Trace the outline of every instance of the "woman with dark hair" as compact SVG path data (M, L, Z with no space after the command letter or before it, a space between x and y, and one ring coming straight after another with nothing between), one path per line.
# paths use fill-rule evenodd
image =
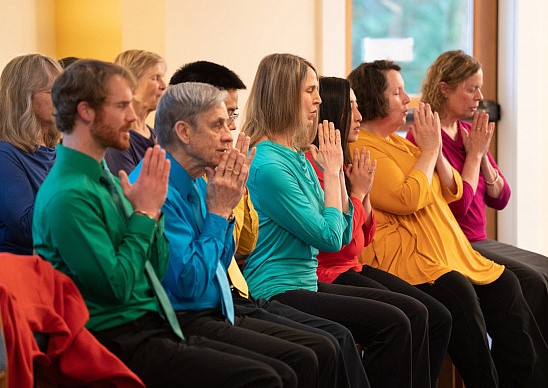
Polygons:
M365 371L373 387L410 387L412 379L411 329L409 319L397 308L368 298L360 287L337 285L318 282L316 257L318 250L337 251L351 238L353 208L347 194L344 182L343 161L340 132L328 121L318 125L319 146L311 149L315 162L323 168L324 184L323 191L311 166L302 150L308 149L315 135L320 99L316 71L308 61L290 54L273 54L264 58L259 65L247 104L243 132L250 136L252 145L257 151L249 173L248 188L259 217L259 234L256 247L247 259L244 271L251 293L254 297L275 300L311 314L338 322L350 329L356 341L365 349ZM367 384L364 377L361 385Z
M486 233L486 206L499 210L504 209L510 200L510 187L488 149L494 130L494 123L489 123L489 114L478 110L479 103L484 99L481 91L483 84L483 74L480 63L472 57L459 50L443 52L429 68L422 87L422 100L439 113L442 131L442 152L451 165L461 174L463 182L463 196L450 204L452 212L473 248L485 257L503 265L517 276L525 298L535 317L545 340L548 341L548 257L493 240L488 240ZM408 132L408 140L414 141L412 133ZM473 118L471 123L463 120Z
M371 206L369 194L375 171L376 161L371 161L369 153L365 148L355 149L351 158L348 145L357 140L360 128L361 116L358 109L358 102L348 80L335 77L321 77L319 81L322 103L320 107L320 120L327 120L334 123L335 127L341 129L341 145L345 161L345 173L346 187L354 208L352 234L352 240L338 252L318 252L318 280L322 282L363 287L371 299L392 305L403 311L412 323L413 379L413 387L436 387L438 378L448 345L451 328L451 317L449 312L440 302L401 279L384 271L359 262L358 255L373 239L376 227L376 221ZM309 152L306 155L313 167L323 188L323 174ZM318 136L312 144L318 145ZM429 322L425 330L424 322Z
M55 148L61 136L54 123L53 108L51 97L51 90L54 80L62 71L57 61L39 54L29 54L14 58L6 65L0 77L0 170L2 174L2 185L0 189L0 251L29 255L33 253L32 223L36 193L55 162Z
M376 61L371 63L363 63L351 72L349 79L358 99L367 109L361 109L362 119L358 141L351 144L351 149L366 146L377 161L376 178L371 190L371 202L377 217L377 231L373 243L365 249L365 263L387 271L407 281L444 304L452 314L453 324L448 350L467 387L536 387L547 386L548 350L533 316L524 298L517 277L502 266L482 256L472 248L455 219L448 205L462 196L462 179L441 153L441 132L439 115L432 112L428 104L421 104L414 112L414 123L411 127L417 146L394 133L405 124L409 99L405 92L399 66L391 61ZM492 349L489 348L487 333L492 337Z

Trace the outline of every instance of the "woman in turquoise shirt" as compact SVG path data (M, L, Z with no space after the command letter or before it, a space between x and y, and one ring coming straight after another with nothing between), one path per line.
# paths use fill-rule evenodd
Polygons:
M340 132L326 122L319 125L319 148L311 147L316 162L323 169L325 187L323 192L313 169L304 154L315 136L320 100L316 70L308 61L290 54L271 54L261 61L248 101L243 131L251 137L251 142L258 150L250 169L248 184L251 198L259 216L259 234L256 248L248 258L244 271L253 297L275 300L312 314L341 323L350 329L356 341L366 349L364 365L372 387L411 387L411 370L412 366L410 321L401 310L381 302L368 299L359 287L318 283L316 272L318 251L337 251L351 239L353 209L344 184L343 161ZM422 322L425 331L428 323Z

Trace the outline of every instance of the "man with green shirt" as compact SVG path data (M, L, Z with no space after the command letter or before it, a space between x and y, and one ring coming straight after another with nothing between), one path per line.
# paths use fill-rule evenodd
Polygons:
M256 354L214 341L183 336L178 325L169 320L171 307L163 298L161 287L156 287L165 272L168 258L168 244L165 237L161 209L166 197L170 165L163 150L157 147L147 150L139 179L131 186L125 173L121 173L119 180L110 174L103 160L108 147L126 149L129 145L129 128L136 117L132 106L134 79L125 69L114 64L93 60L83 60L74 63L55 81L52 92L57 128L64 133L63 145L57 147L57 161L40 189L36 200L33 225L34 247L37 253L73 279L82 294L90 312L88 327L100 341L123 361L149 386L281 386L280 375Z

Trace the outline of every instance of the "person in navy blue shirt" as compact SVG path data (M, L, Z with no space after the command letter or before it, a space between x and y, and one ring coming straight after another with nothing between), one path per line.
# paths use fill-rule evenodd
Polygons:
M16 254L33 254L32 232L32 222L36 193L55 162L55 148L61 136L54 123L51 89L55 78L63 71L57 61L39 54L29 54L14 58L6 65L0 77L0 141L0 167L2 184L0 188L0 252L8 252Z
M160 98L166 87L165 79L166 65L164 59L155 53L143 50L126 50L118 55L114 62L130 71L137 80L137 85L135 89L132 105L136 115L136 119L132 124L130 132L130 147L125 150L118 150L114 148L109 148L105 156L105 160L110 171L116 176L121 169L129 175L142 159L148 148L153 147L156 143L156 134L154 129L146 123L147 117L154 111Z

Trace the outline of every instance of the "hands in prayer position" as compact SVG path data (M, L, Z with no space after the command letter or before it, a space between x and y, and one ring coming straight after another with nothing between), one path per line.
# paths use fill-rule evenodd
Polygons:
M206 204L209 212L228 218L246 190L246 185L249 171L249 167L255 155L255 147L248 153L250 141L250 137L240 132L235 147L224 154L218 166L214 169L210 167L206 167L206 171L208 182L206 193Z
M489 123L489 115L483 111L477 111L474 116L471 129L469 134L464 128L461 128L461 134L464 146L467 154L475 154L480 157L486 157L489 146L494 133L494 122Z
M343 165L343 155L341 145L341 138L340 131L334 128L334 124L325 120L323 122L318 124L318 138L319 148L312 144L310 147L310 151L313 156L315 161L325 174L331 173L335 173L337 174L342 171Z
M441 126L439 116L437 112L432 113L430 104L425 104L421 102L418 108L414 109L414 123L410 128L415 139L416 144L420 148L422 153L433 152L436 156L440 153L442 144L441 135Z
M144 213L157 220L160 216L161 210L167 195L168 182L170 169L170 160L166 158L166 152L157 145L146 151L143 161L142 170L134 184L130 184L127 173L122 170L119 173L120 182L123 193L131 204L134 210Z
M352 190L350 194L364 202L365 197L369 195L372 185L376 168L377 161L375 160L371 161L370 156L370 152L363 146L361 150L355 149L352 161L352 163L346 166L345 172L351 184Z

